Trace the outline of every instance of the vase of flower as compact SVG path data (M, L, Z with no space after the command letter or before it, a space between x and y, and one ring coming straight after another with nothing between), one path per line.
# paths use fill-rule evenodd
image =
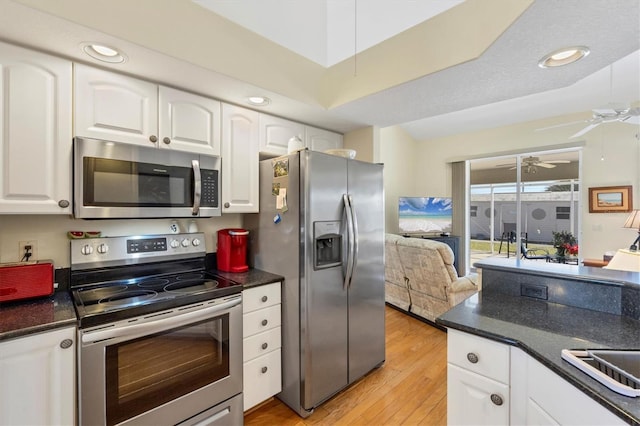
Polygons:
M576 256L578 253L579 247L576 239L571 232L567 231L560 231L558 232L552 232L553 238L554 238L553 245L556 250L556 255L560 261L568 256Z

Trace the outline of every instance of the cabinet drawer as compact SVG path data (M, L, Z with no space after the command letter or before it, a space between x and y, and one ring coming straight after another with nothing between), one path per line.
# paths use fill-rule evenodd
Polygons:
M251 312L263 308L275 305L281 303L281 286L280 282L264 285L251 288L243 291L243 313Z
M260 332L266 331L272 329L281 325L281 305L280 304L248 313L243 315L243 337L248 337Z
M281 347L281 327L277 327L272 329L252 336L244 339L243 344L243 359L245 363L259 356L263 355Z
M245 411L280 392L282 388L281 381L281 350L278 349L244 364L243 375L243 385L244 407Z
M509 347L506 345L473 335L455 330L449 329L447 334L448 348L448 362L498 381L509 384L509 370L510 366Z

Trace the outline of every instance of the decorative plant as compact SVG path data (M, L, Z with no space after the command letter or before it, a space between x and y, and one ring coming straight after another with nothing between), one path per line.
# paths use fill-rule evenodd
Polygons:
M553 245L556 249L557 255L560 256L565 256L566 254L573 255L577 255L578 253L579 247L576 239L570 231L562 231L556 232L552 232L553 238Z

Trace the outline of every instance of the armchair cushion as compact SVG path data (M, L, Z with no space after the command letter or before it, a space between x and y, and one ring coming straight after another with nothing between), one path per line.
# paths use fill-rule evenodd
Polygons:
M392 234L385 234L385 301L397 307L408 311L410 307L410 299L407 281L404 270L397 251L397 241L404 237Z

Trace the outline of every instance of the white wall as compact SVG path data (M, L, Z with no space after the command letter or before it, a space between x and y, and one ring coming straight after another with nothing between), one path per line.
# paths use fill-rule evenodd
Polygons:
M422 194L416 178L418 170L422 165L416 155L419 147L416 142L408 133L398 126L380 129L380 135L379 157L384 166L385 214L385 228L388 233L398 233L398 196L418 196Z
M397 212L393 211L398 195L446 196L451 194L451 168L449 162L454 159L489 157L495 154L513 151L535 151L570 143L569 136L581 128L581 124L544 131L534 131L539 128L573 121L590 119L588 112L470 133L411 143L405 139L396 147L396 135L400 133L396 128L381 129L381 149L385 152L382 158L391 171L397 171L402 174L386 180L387 221L389 233L397 228ZM582 210L581 214L582 234L580 238L580 256L584 258L601 258L604 252L627 247L636 235L634 231L622 228L627 213L588 213L588 187L623 185L633 185L634 208L640 208L640 142L636 137L640 127L621 123L609 123L600 126L577 140L584 142L582 169ZM411 176L407 177L403 162L414 156L415 163ZM415 194L400 194L411 182L415 182ZM415 146L414 151L409 151L411 146ZM604 161L599 160L604 152Z
M69 267L69 240L67 236L67 231L101 231L103 236L116 236L169 233L170 219L93 220L86 220L74 219L69 216L49 215L0 215L0 263L16 262L20 260L19 241L36 240L38 247L38 259L52 259L56 268ZM199 230L205 233L206 252L217 252L217 229L241 227L241 214L231 214L215 218L195 219ZM191 219L177 219L182 231L186 232Z

